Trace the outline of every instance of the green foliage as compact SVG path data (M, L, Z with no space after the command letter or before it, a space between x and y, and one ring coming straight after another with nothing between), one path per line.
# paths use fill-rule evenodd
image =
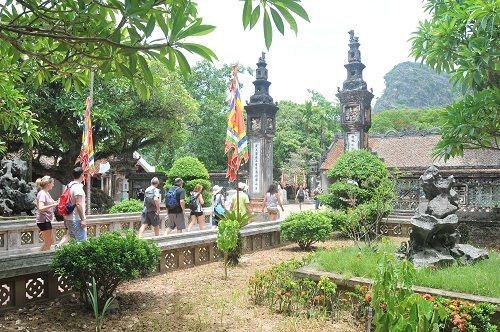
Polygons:
M355 182L359 185L362 185L362 182L374 178L387 178L389 175L386 165L377 157L367 150L362 149L360 150L356 150L343 154L337 161L332 169L327 172L328 177L345 180L351 180ZM370 182L369 184L370 185L377 184Z
M196 158L191 157L187 156L176 160L168 172L168 180L170 183L174 183L175 178L182 178L185 182L196 179L204 179L208 180L209 176L208 172L204 165Z
M238 265L239 261L243 252L243 239L241 233L238 228L237 241L236 246L228 250L227 254L224 255L227 256L227 264L234 266ZM223 220L228 220L237 221L240 229L244 226L248 224L253 221L253 216L248 212L244 214L239 214L234 210L227 210L222 219Z
M280 233L284 240L296 242L302 250L309 250L312 244L319 241L324 241L332 235L332 222L327 213L323 213L322 211L304 211L297 213L293 213L286 217L284 221L280 225Z
M439 109L429 109L407 110L392 110L382 111L372 116L372 125L370 129L370 133L385 133L390 130L402 131L403 130L419 130L421 129L428 130L434 127L443 127L445 121L446 109L443 108Z
M341 156L332 169L328 171L327 175L338 180L330 188L330 194L324 194L320 200L324 204L345 213L345 220L340 229L348 236L357 242L362 241L376 249L378 236L375 232L378 222L392 211L392 202L397 198L393 188L395 183L389 178L390 174L385 163L367 150L354 150Z
M446 313L442 307L438 305L435 310L434 303L416 293L412 290L414 271L413 265L408 261L404 260L395 265L394 258L390 255L385 253L380 255L378 263L377 272L373 285L371 303L374 309L373 321L376 326L376 331L409 331L424 332L433 331L437 326L438 322L446 317Z
M283 19L285 19L291 30L297 34L297 23L292 13L297 15L303 19L309 22L308 16L305 10L299 5L298 1L267 1L263 3L258 3L254 9L251 0L245 0L243 12L243 25L245 29L248 27L252 29L258 21L261 15L261 10L263 15L263 27L265 44L268 51L271 45L273 31L270 17L272 17L275 26L282 35L284 35L284 24Z
M472 96L467 98L463 103L459 102L447 108L449 112L442 139L436 149L434 157L442 157L446 160L451 157L463 155L463 149L499 149L500 131L495 123L489 122L497 117L500 106L500 69L499 65L500 33L498 18L500 14L500 7L497 0L476 0L452 1L427 0L423 6L430 15L430 19L420 23L418 28L411 39L412 45L411 55L438 72L444 71L452 74L454 83L459 86L464 94L473 89ZM475 132L476 128L481 128L483 122L487 127L483 129L484 134L479 135ZM470 136L463 133L471 131Z
M90 300L94 313L96 329L96 332L101 332L102 330L103 321L105 313L115 298L114 297L108 298L102 309L102 311L100 314L99 311L98 295L95 278L93 276L92 281L92 293L89 289L88 294L88 296Z
M129 200L125 200L118 203L112 206L108 213L111 214L122 213L137 212L141 212L143 208L143 203L139 200L131 198Z
M288 262L283 262L263 271L258 270L250 278L248 282L248 293L252 302L258 305L266 305L274 312L284 313L292 315L297 315L305 313L309 317L321 316L326 317L326 313L332 313L337 301L336 294L336 285L323 275L317 283L307 278L298 278L293 275L293 271L304 265L304 261L293 260Z
M189 74L190 66L185 56L186 52L193 53L209 61L218 58L208 47L190 42L192 38L206 35L215 30L214 26L203 24L197 10L197 3L193 1L147 1L138 5L134 2L106 1L99 3L87 0L71 0L51 1L38 4L15 0L0 3L0 17L3 27L0 42L0 99L7 100L22 90L14 85L19 82L39 88L44 82L60 81L65 93L73 89L81 96L85 86L90 83L91 72L99 72L107 82L113 78L125 78L130 81L140 100L146 100L157 90L154 84L153 70L147 60L160 61L171 73L177 67L185 77ZM289 24L291 31L298 32L294 14L308 21L307 12L295 1L284 1L269 0L258 4L254 10L249 1L244 5L243 25L252 29L263 12L265 44L269 49L272 39L272 27L268 11L270 10L275 26L284 34L283 17ZM6 113L2 108L0 126L21 138L31 147L39 135L33 115L8 105ZM170 121L169 117L161 116L156 117L148 114L150 119ZM0 152L4 152L4 135L0 132ZM166 130L160 125L143 127L144 129ZM176 89L179 85L164 84L165 89ZM68 154L68 158L74 163L75 157ZM161 33L153 38L153 31ZM60 120L67 120L68 116L61 116ZM117 105L122 105L122 100L118 99ZM184 112L173 112L179 116ZM56 146L65 141L58 140ZM249 12L252 18L249 26ZM123 117L121 123L128 123ZM177 127L171 126L167 132ZM57 155L47 155L58 159ZM20 121L26 114L27 118Z
M294 170L299 170L299 174L302 175L302 170L306 170L306 179L308 175L310 166L310 160L317 160L322 152L326 149L333 139L335 134L341 129L340 124L340 105L327 101L324 96L313 90L308 90L311 94L311 100L307 101L303 104L297 104L290 101L281 101L279 105L281 111L277 113L277 119L276 136L274 140L273 156L274 164L274 178L278 179L281 175L281 169L285 167L285 173L288 185L291 185L293 181L293 174Z
M184 79L184 84L189 93L199 104L196 120L189 123L186 144L177 150L174 158L168 158L167 161L174 160L187 155L195 156L205 165L208 170L222 170L227 168L227 157L224 153L225 134L227 126L227 117L228 113L227 104L227 92L232 80L232 71L233 69L231 64L223 64L221 68L218 68L213 64L207 61L200 61L193 67L190 75ZM237 64L238 73L253 73L253 69ZM241 84L239 88L244 88Z
M97 289L99 308L103 308L108 299L112 297L117 287L123 282L146 276L154 271L158 266L160 255L160 250L155 242L137 238L130 230L123 238L119 232L102 234L98 237L80 243L72 242L54 253L49 266L54 274L64 277L69 285L80 292L80 299L90 308L89 289L92 279L95 278L95 285Z
M239 232L240 226L238 221L226 218L223 219L218 222L218 232L216 241L218 249L224 252L225 264L225 280L227 280L227 276L228 254L229 250L236 248L238 241Z
M426 66L418 63L410 62L404 62L397 65L384 76L385 84L385 88L381 96L377 99L373 108L372 127L374 126L373 120L378 113L387 110L429 108L442 108L447 105L452 103L461 97L460 91L454 88L450 81L451 75L442 72L439 74ZM399 120L405 122L405 116Z
M433 153L433 157L438 158L443 158L445 161L454 156L463 156L464 149L483 149L500 150L500 89L489 88L482 91L476 92L472 95L468 95L462 100L453 104L448 111L446 117L446 121L442 129L442 138L435 147Z
M471 265L457 266L451 266L443 268L421 268L416 271L414 284L423 287L427 287L462 293L499 298L500 296L500 285L494 281L498 273L498 267L500 263L500 254L491 250L489 253L490 259L482 260ZM344 278L350 278L354 276L366 278L375 278L378 257L380 252L395 252L397 247L383 238L378 247L378 253L365 246L358 248L358 246L334 247L329 250L318 252L314 257L313 261L323 271L342 274ZM465 280L473 281L475 282L462 282Z

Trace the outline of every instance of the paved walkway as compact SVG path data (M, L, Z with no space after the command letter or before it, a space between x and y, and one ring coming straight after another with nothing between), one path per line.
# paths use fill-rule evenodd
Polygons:
M294 203L290 204L287 204L283 205L284 209L284 212L280 211L279 210L280 214L279 218L282 219L286 218L290 213L296 212L300 212L300 209L298 204ZM301 206L303 211L309 210L314 210L315 206L314 202L310 203L305 203ZM205 223L204 226L204 230L208 230L212 227L210 223ZM198 231L199 229L198 224L195 224L192 229L192 231ZM147 236L151 236L152 230L151 232L149 228L147 231L148 232ZM186 227L188 227L190 219L189 221L187 221ZM175 230L170 234L175 234L176 230ZM163 232L160 232L160 235L163 235ZM319 208L323 210L324 207ZM183 231L184 232L188 231L187 230L187 229Z

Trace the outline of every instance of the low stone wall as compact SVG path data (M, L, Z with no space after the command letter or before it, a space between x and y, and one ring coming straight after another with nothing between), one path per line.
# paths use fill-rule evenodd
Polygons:
M458 231L461 236L461 243L469 243L475 246L483 248L490 248L500 250L500 209L495 209L492 211L458 211L457 213L459 220ZM380 223L378 227L378 233L385 236L404 237L409 237L409 233L411 229L411 225L410 221L397 221L389 219Z
M47 251L45 252L32 252L14 255L5 255L0 258L0 311L14 308L18 308L34 302L43 301L70 294L72 290L64 278L55 276L49 272L48 266L53 252ZM179 234L173 233L167 236L153 237L162 251L157 272L164 273L178 269L192 267L213 262L221 259L221 254L218 250L216 244L217 230L206 230ZM251 223L241 229L243 239L244 253L268 249L282 245L279 229L280 220L271 222Z

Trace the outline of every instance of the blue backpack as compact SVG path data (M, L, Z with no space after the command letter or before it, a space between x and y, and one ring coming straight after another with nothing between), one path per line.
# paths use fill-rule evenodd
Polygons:
M170 210L179 207L179 202L177 199L177 190L181 187L175 186L171 188L170 188L166 195L165 202L166 208Z

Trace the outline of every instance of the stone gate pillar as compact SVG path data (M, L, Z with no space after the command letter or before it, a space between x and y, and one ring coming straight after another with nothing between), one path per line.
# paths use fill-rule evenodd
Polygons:
M252 198L262 198L270 185L273 181L273 141L276 131L276 115L278 108L269 94L269 87L271 83L267 80L268 76L268 70L266 69L265 54L264 51L258 61L256 73L256 78L253 83L255 87L255 93L250 98L250 100L244 108L247 114L247 134L249 142L249 191Z
M361 54L359 50L360 43L358 41L358 37L354 36L354 30L349 31L350 37L348 57L348 64L344 65L347 71L347 78L343 83L342 91L338 88L338 94L335 95L339 98L341 106L341 125L344 131L344 152L360 149L368 149L368 132L371 126L371 101L374 96L371 92L367 90L367 85L362 76L362 72L365 66L361 61Z

